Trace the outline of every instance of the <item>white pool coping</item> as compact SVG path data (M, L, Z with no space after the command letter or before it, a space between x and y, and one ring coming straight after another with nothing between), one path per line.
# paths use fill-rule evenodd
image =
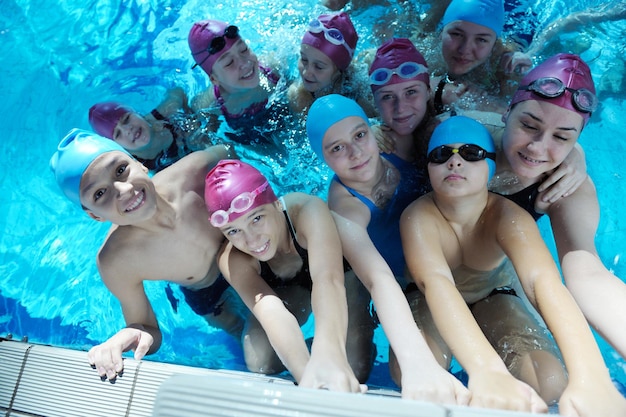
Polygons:
M216 370L148 361L125 360L125 370L115 383L101 380L87 363L86 352L9 340L0 340L0 409L6 417L98 417L134 416L157 417L252 416L335 417L393 416L430 417L529 417L537 414L522 413L454 406L444 406L425 402L402 400L397 392L390 390L377 390L364 394L352 394L300 388L288 380L239 371Z

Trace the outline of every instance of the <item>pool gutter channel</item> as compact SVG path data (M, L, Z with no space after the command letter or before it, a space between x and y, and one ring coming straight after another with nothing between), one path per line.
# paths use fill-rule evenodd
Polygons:
M115 382L101 381L87 361L86 352L50 346L14 341L0 338L0 411L7 417L109 417L114 416L139 417L272 416L315 417L361 417L365 416L430 417L529 417L533 414L454 406L444 406L425 402L401 400L397 391L383 389L370 390L367 395L360 395L301 388L286 379L238 371L216 370L148 361L125 360L125 371Z

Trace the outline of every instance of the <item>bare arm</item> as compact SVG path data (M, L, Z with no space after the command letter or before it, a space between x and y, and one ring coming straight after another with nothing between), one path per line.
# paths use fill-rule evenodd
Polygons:
M594 184L588 179L575 193L552 204L548 212L555 238L565 282L589 322L622 356L626 358L626 335L623 331L623 326L626 321L626 305L623 301L626 297L626 284L603 265L595 246L595 238L599 222L600 210Z
M344 254L356 274L371 294L382 326L399 363L402 373L401 385L403 398L463 405L469 403L469 393L461 383L438 364L416 324L404 295L391 270L372 242L366 230L363 226L335 213L335 219L342 243Z
M347 302L344 282L343 259L340 239L334 221L326 203L319 198L298 193L289 195L301 200L301 206L294 221L299 240L308 251L309 265L312 282L311 304L315 319L315 338L311 350L311 358L302 381L305 386L316 387L324 386L333 390L358 392L366 389L360 386L348 362L345 348L348 320Z
M285 306L282 301L263 279L259 274L258 261L250 256L239 251L229 243L218 259L220 269L228 282L232 285L246 305L252 312L264 329L273 348L283 363L300 384L307 364L309 360L309 353L298 322L295 317Z
M114 379L123 369L122 353L131 350L135 351L134 358L139 361L147 354L155 353L161 345L162 337L155 314L143 288L143 282L133 270L129 276L129 265L118 259L116 255L106 254L100 252L98 259L98 266L102 279L107 287L120 303L127 326L103 343L92 348L88 353L88 360L96 369L100 376ZM124 271L117 267L124 263Z
M546 412L547 406L530 386L514 378L508 371L504 363L485 337L460 293L456 288L447 257L454 255L456 238L443 218L434 207L432 200L422 198L408 207L402 215L401 226L403 245L409 269L416 283L425 296L437 328L454 355L469 375L469 388L472 394L470 405L473 406L521 411ZM444 247L448 253L444 253Z
M176 87L167 91L163 100L156 108L157 111L166 118L179 111L188 112L190 111L188 100L187 96L184 90L180 87Z
M599 349L582 313L571 295L562 283L560 275L552 257L544 243L533 219L515 205L516 210L522 211L522 215L516 216L513 223L509 217L503 220L499 241L505 251L512 261L522 284L531 301L535 299L537 308L553 335L562 353L569 377L569 383L560 400L560 412L565 415L590 416L596 415L619 416L626 414L626 401L613 385Z

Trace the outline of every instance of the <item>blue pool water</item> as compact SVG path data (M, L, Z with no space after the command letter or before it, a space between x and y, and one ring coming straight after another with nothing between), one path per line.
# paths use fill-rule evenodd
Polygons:
M98 100L117 99L147 113L160 99L167 87L183 86L191 96L207 86L208 79L200 70L190 71L192 62L187 49L187 33L193 22L210 16L237 24L259 56L272 55L295 77L298 45L306 23L324 9L315 0L259 2L191 0L187 1L143 0L0 0L0 54L2 61L0 84L0 189L0 336L28 337L30 341L82 350L106 339L124 325L119 306L100 281L93 259L109 225L94 222L60 195L48 168L48 161L60 138L72 127L88 128L87 109ZM589 62L601 92L602 106L580 140L587 152L589 172L596 182L603 215L598 233L598 248L605 264L619 276L626 277L626 262L621 258L626 247L626 226L621 194L624 190L621 165L626 146L621 137L626 129L623 79L626 25L624 20L593 25L562 36L559 43L580 53ZM211 328L186 305L175 288L169 301L163 283L146 283L165 337L160 351L149 359L212 368L244 369L239 348L227 335ZM280 134L287 151L262 158L264 167L282 193L297 190L323 195L329 176L304 145L301 127ZM409 2L394 2L386 8L378 5L350 12L360 37L358 51L377 45L371 30L386 12L402 15ZM530 1L540 25L586 7L599 8L603 2L587 0L547 1ZM626 384L626 364L607 344L598 339L614 380ZM378 365L370 382L379 385L391 385L386 372L386 346L383 334L378 332L379 351ZM408 25L381 25L394 30L397 36L408 36ZM539 224L550 243L547 220ZM260 160L259 155L245 154L245 158Z

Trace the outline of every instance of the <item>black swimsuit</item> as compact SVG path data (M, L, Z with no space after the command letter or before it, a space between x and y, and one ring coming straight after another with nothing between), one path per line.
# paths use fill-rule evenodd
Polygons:
M261 270L260 276L273 288L279 288L294 284L302 286L310 291L312 288L312 282L309 267L307 250L301 247L296 240L295 230L290 220L286 210L283 210L290 234L294 243L294 245L303 262L301 269L296 274L293 278L286 280L277 276L272 270L270 266L267 262L260 262Z
M150 170L157 172L167 167L180 159L184 156L190 153L190 151L184 143L183 149L179 150L178 143L179 135L175 126L160 113L155 109L151 111L152 116L157 120L164 121L164 127L169 130L173 138L171 145L166 149L158 153L156 157L152 159L148 159L136 158L140 162Z
M533 216L534 220L536 221L544 215L543 213L539 213L535 211L535 203L539 193L538 189L541 183L541 181L531 185L516 193L508 195L502 195L512 201L524 209Z

